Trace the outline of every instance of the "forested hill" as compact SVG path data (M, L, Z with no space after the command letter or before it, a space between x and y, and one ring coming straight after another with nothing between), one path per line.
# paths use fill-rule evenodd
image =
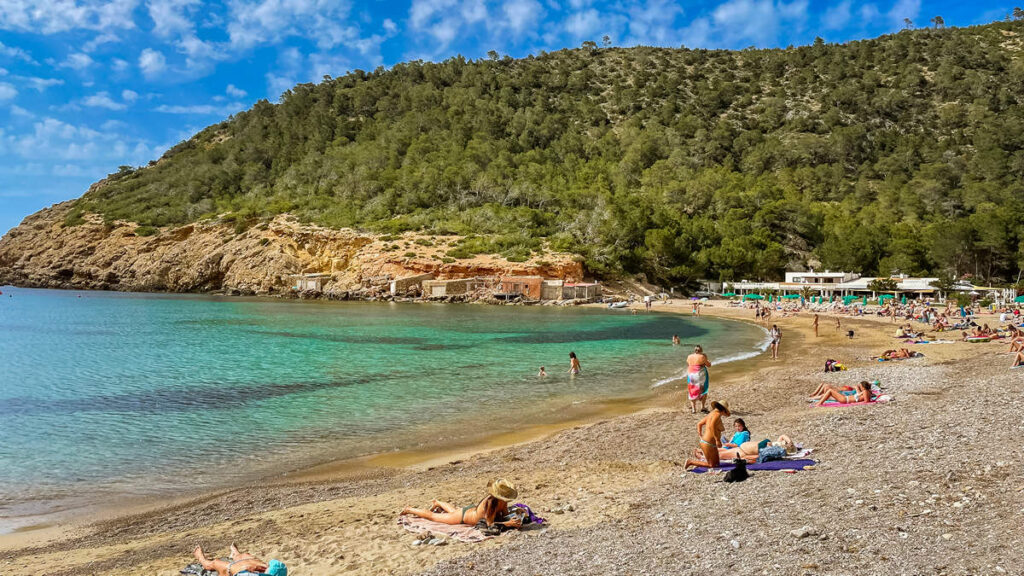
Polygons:
M524 58L452 59L439 63L414 62L294 87L277 106L264 101L174 147L159 162L135 171L125 169L81 198L66 223L73 227L85 211L156 227L224 216L241 228L286 211L315 224L390 232L412 229L468 235L460 253L494 252L515 258L544 249L579 252L594 273L642 272L661 282L778 277L786 269L817 261L824 267L870 273L970 273L994 280L1015 278L1024 249L1024 21L957 29L920 29L848 44L765 50L720 51L654 48L600 48L594 45Z

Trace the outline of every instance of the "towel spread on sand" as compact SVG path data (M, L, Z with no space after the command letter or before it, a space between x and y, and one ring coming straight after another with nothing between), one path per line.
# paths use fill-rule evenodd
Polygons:
M485 535L475 527L463 524L455 525L444 524L411 515L400 515L397 520L398 524L410 532L417 533L430 532L436 534L444 535L459 541L471 543L483 541L494 537Z
M760 463L746 464L747 471L767 471L790 470L801 470L806 466L817 464L814 460L808 459L784 459ZM719 470L726 471L733 469L735 466L732 462L724 462L719 466ZM707 472L709 468L703 467L696 467L691 470L692 473L702 474Z

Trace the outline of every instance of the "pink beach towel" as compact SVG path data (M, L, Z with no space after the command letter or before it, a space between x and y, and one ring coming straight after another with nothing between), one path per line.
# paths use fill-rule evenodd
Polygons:
M419 533L430 532L436 534L444 535L459 541L471 543L483 541L494 537L485 535L475 527L463 524L455 525L444 524L411 515L400 515L397 520L398 525L413 533Z
M812 407L841 407L860 406L891 402L891 397L886 394L879 396L873 400L865 402L861 401L859 402L841 403L834 401L830 401L826 402L820 406L813 403Z

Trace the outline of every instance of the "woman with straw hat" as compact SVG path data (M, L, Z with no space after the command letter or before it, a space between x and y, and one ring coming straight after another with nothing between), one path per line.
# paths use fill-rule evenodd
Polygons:
M436 500L432 501L430 508L425 510L409 507L403 509L402 514L409 514L444 524L453 525L464 524L474 526L480 521L484 521L488 526L492 526L496 523L515 528L522 527L522 517L514 514L508 521L496 522L497 518L503 518L509 515L508 503L519 495L514 484L504 478L490 481L487 486L487 495L476 505L459 508L447 502Z
M719 455L719 448L721 444L721 436L724 431L724 425L722 421L722 416L730 416L729 405L727 401L712 401L711 405L712 411L697 423L697 431L699 438L699 449L694 452L694 458L688 459L684 467L695 466L704 466L712 468L718 467L720 462ZM703 460L698 459L698 454L703 455Z

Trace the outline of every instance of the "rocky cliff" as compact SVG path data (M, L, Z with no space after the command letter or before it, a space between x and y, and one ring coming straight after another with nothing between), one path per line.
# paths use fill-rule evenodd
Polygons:
M65 225L71 206L66 202L38 212L0 239L0 283L29 287L95 289L133 291L222 292L249 294L293 294L294 273L329 273L323 286L324 294L360 296L378 291L386 279L433 272L439 279L478 276L537 275L576 281L582 279L582 265L569 254L551 253L520 263L483 255L457 260L444 256L458 242L459 237L412 234L376 236L349 230L337 230L302 224L289 215L280 215L271 221L239 232L231 225L219 222L197 223L157 230L144 230L129 222L104 223L98 215L85 215L83 224Z

